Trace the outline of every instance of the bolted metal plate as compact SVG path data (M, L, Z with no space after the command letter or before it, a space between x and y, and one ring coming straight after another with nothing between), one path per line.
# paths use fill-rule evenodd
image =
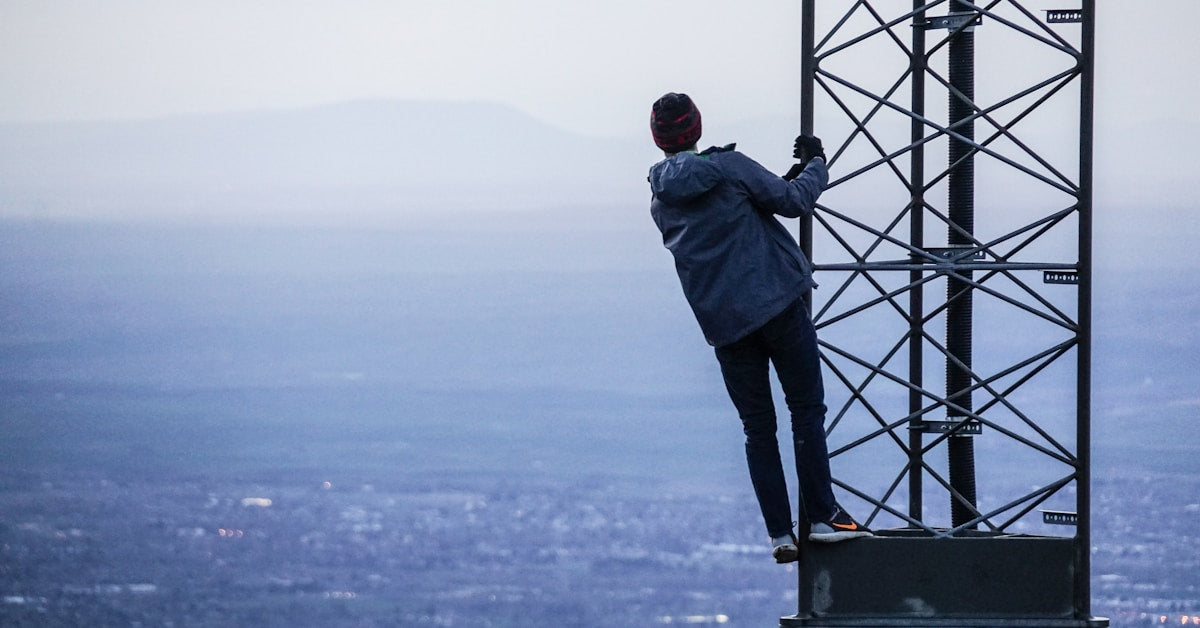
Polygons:
M983 425L979 421L971 420L966 421L958 420L948 420L946 421L920 421L919 428L921 432L938 434L947 433L952 433L956 436L971 436L983 433Z
M1078 513L1065 511L1042 510L1043 518L1043 523L1057 525L1078 525Z
M1043 282L1047 284L1054 284L1079 285L1079 273L1071 271L1044 271L1043 276Z
M974 27L982 24L982 14L970 12L929 18L922 25L926 30L939 29L948 29L952 30L961 28L966 25L968 30L973 29Z
M986 260L986 253L981 250L970 251L970 247L930 247L922 249L924 252L942 260L966 262L982 260ZM929 263L928 259L923 257L914 255L919 261Z
M1079 23L1083 22L1084 16L1084 11L1077 9L1071 10L1046 10L1046 23Z

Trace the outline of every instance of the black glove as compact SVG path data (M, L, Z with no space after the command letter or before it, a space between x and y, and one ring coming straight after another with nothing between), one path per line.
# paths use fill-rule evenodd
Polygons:
M798 177L804 170L806 165L805 163L794 163L787 173L783 175L783 179L787 181L791 181Z
M793 157L806 165L808 161L815 157L820 157L823 161L827 161L825 157L821 140L815 136L809 135L800 135L795 139Z

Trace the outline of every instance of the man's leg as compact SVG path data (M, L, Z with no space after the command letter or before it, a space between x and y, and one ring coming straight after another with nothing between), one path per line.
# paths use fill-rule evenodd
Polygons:
M823 521L833 515L836 504L831 485L831 477L824 424L826 410L816 334L814 327L800 300L767 324L761 331L770 348L772 360L779 378L791 416L796 463L804 517L810 522Z
M741 341L715 349L729 395L741 418L745 435L745 450L750 476L768 533L772 537L791 535L793 519L776 435L777 424L770 386L768 352L756 332Z

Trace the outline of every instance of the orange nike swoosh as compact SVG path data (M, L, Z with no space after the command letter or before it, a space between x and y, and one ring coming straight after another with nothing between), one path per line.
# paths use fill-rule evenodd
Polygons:
M841 529L845 530L854 531L858 529L857 524L853 522L847 525L845 524L839 524L831 522L831 526Z

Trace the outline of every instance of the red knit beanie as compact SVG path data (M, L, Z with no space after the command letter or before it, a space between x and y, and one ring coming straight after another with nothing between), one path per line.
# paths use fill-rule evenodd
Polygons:
M700 113L691 99L686 94L676 93L667 93L655 102L652 107L650 126L655 144L665 152L674 153L691 148L700 138L702 129Z

